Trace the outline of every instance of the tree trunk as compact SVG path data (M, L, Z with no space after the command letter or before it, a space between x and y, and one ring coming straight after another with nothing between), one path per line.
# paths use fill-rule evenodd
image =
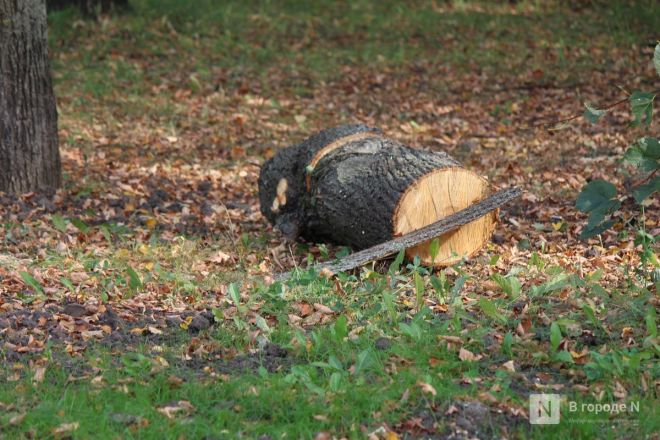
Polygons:
M18 193L34 191L50 193L60 186L61 170L57 132L57 112L48 59L46 9L44 0L0 0L0 191Z
M324 131L295 146L283 150L263 165L259 181L261 211L274 225L291 238L299 235L309 240L326 240L362 249L382 243L435 222L465 208L486 197L490 192L490 187L486 180L464 168L447 154L413 149L381 136L380 131L361 125L339 127ZM474 253L491 237L498 213L492 212L440 237L440 247L437 254L432 258L428 242L407 250L409 258L419 256L425 264L448 265Z

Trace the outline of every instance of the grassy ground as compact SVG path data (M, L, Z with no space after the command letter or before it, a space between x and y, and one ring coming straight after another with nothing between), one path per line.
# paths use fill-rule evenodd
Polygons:
M572 7L565 2L236 2L135 0L130 12L87 22L70 10L50 14L52 61L58 99L65 186L51 202L35 196L3 197L0 206L0 355L6 368L0 375L0 436L7 438L517 438L656 438L660 427L657 402L658 384L657 287L640 261L633 233L618 229L586 243L576 238L585 221L573 208L577 191L586 180L606 176L623 186L626 172L617 159L625 145L645 132L629 129L626 110L615 110L600 127L580 123L553 133L530 126L580 113L583 101L602 105L620 99L621 89L652 88L658 81L649 62L660 25L656 2L620 2ZM504 209L494 240L475 259L438 272L396 259L330 280L304 270L288 284L272 283L272 274L317 259L331 258L343 249L314 244L287 245L260 215L255 192L259 165L276 150L330 125L356 121L381 126L386 134L410 144L448 152L499 186L522 185L527 192L520 202ZM563 395L561 424L530 426L528 397L537 392ZM583 404L627 403L630 412L569 411L571 401ZM647 209L642 229L658 234L656 200Z

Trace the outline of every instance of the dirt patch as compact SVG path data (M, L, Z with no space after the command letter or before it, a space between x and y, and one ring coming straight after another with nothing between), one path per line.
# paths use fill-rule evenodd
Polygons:
M145 310L139 314L132 310L116 309L109 304L54 303L35 308L16 309L0 314L0 359L14 362L33 355L37 355L44 352L47 342L61 347L71 354L83 352L90 344L98 344L111 348L128 347L139 344L167 345L176 340L186 331L192 335L210 328L214 323L212 314L207 311L190 311L174 314L158 311Z
M296 363L294 358L289 351L277 344L272 343L268 343L263 348L252 353L242 354L230 360L219 363L216 367L217 371L228 374L252 372L256 372L261 367L265 368L269 373L273 373L287 371Z
M267 343L261 348L237 354L235 350L224 347L208 333L201 333L212 328L216 324L210 311L187 311L179 313L168 313L161 311L146 311L139 313L130 310L116 309L109 305L95 305L77 303L47 304L37 310L29 309L14 310L0 314L0 362L24 362L41 355L49 344L51 348L51 355L56 357L59 363L72 371L86 370L82 356L76 356L95 346L112 351L127 353L141 345L165 347L162 354L174 368L179 370L183 376L197 376L211 372L218 374L234 374L257 373L261 366L271 373L288 371L297 361L290 351L275 343Z
M394 426L394 430L404 439L429 439L460 440L510 438L515 438L521 427L527 426L527 420L522 416L514 416L498 408L494 409L480 402L455 402L445 407L421 410Z

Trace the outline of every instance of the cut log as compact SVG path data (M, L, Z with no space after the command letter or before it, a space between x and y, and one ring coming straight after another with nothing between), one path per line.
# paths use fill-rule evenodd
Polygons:
M429 240L455 230L495 210L518 197L522 194L522 190L517 187L502 190L471 206L422 228L391 240L349 255L335 262L327 262L315 264L314 269L320 273L327 272L331 274L348 271L370 262L391 256L399 252L403 249L411 248ZM293 271L278 274L275 278L276 281L287 281L292 275Z
M382 136L379 130L362 125L350 125L325 130L294 146L282 150L263 165L259 180L261 211L273 224L290 238L301 236L310 241L329 241L359 249L367 248L426 226L465 208L488 196L492 190L485 179L464 168L454 159L445 153L414 149ZM490 238L497 220L497 212L491 212L439 237L440 248L435 260L430 257L428 242L407 249L407 257L419 256L425 265L448 266L477 252Z

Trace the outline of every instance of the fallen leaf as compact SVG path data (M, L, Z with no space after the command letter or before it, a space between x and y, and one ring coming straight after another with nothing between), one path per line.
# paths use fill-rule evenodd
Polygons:
M316 303L312 306L318 311L325 314L334 314L334 311L328 307L324 305L319 303Z
M222 251L217 251L212 257L207 260L208 261L212 263L221 264L221 265L232 261L232 257L228 254Z
M147 329L151 334L155 335L159 335L163 334L163 331L153 326L148 326Z
M182 400L171 402L161 407L157 407L156 410L170 419L174 419L177 415L181 415L185 416L191 414L194 410L193 405L188 401Z
M466 349L461 347L459 351L459 359L463 361L476 361L482 358L482 356L480 355L476 355L470 351Z
M392 431L387 431L384 437L385 439L386 440L398 440L399 438L398 434L396 432Z
M50 431L56 436L60 436L64 434L68 434L78 429L79 427L79 422L73 422L71 423L64 423L55 428Z
M170 375L167 380L168 384L172 387L175 388L180 386L183 384L184 380L174 375Z
M38 383L42 382L44 379L46 371L46 367L37 367L34 372L33 379L32 377L33 382Z
M8 422L10 426L15 426L20 424L25 418L27 414L25 413L21 413L23 414L18 414L10 418Z
M421 388L424 393L426 393L430 394L435 397L437 393L436 389L430 384L421 381L416 384Z
M515 365L513 360L510 360L501 365L504 369L512 373L516 371L515 369Z

